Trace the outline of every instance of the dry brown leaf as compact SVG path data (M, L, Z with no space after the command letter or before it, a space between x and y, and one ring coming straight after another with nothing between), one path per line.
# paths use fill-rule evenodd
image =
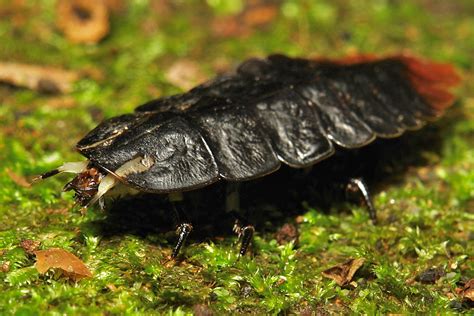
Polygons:
M106 75L104 73L100 68L92 66L89 65L82 68L81 68L80 72L81 76L88 78L90 78L96 81L103 81L106 77Z
M214 35L225 38L230 37L235 37L248 35L249 32L245 25L240 22L237 17L231 16L233 17L220 17L216 18L212 21L211 28Z
M16 184L22 187L27 188L31 187L31 183L28 181L22 176L16 173L10 169L6 167L5 171L11 180Z
M198 64L192 61L183 59L176 62L166 71L165 76L168 81L184 90L188 90L195 86L198 83L202 82L205 78L198 65Z
M0 272L4 272L5 273L9 271L10 269L10 262L8 261L4 262L0 265Z
M273 4L258 4L254 5L250 5L242 12L236 15L217 17L212 21L211 28L213 34L219 37L246 37L259 28L268 24L274 20L278 13L278 7Z
M56 22L57 26L66 36L71 41L77 43L97 43L107 35L110 27L109 18L109 8L106 2L101 0L59 0L57 4L57 15Z
M276 232L275 237L279 245L287 244L293 240L294 244L298 244L299 238L299 234L298 230L296 226L290 223L286 223Z
M328 278L335 280L338 285L343 286L348 284L351 282L354 275L357 271L364 263L366 259L360 258L356 259L351 259L344 263L330 268L322 272L322 275Z
M118 290L117 288L114 284L110 283L108 284L106 284L106 286L110 291L115 292Z
M259 26L267 24L274 20L278 13L278 6L271 4L267 4L263 5L259 5L251 7L243 13L243 18L244 24L251 27L255 26Z
M462 298L474 302L474 278L472 279L470 279L464 286L461 292L461 294Z
M53 93L69 93L72 89L72 85L80 76L75 72L53 67L25 64L10 62L0 62L0 82L4 82L15 86L24 87L42 92Z
M26 253L30 254L34 254L36 250L37 250L41 243L40 241L31 240L29 239L25 239L27 240L22 240L20 243L20 247L24 249Z
M33 253L37 256L36 268L39 273L43 274L50 269L59 269L68 277L76 281L86 277L92 277L92 273L90 271L80 259L73 254L63 249L57 248L51 248L51 249L36 251Z
M74 98L70 96L62 96L58 97L54 97L47 100L44 104L46 106L53 109L59 109L72 108L76 106L76 102Z

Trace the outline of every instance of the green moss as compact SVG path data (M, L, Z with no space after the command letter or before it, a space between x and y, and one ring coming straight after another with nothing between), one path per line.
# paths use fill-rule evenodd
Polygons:
M0 280L0 313L24 315L57 314L151 314L188 315L196 308L208 308L217 313L296 313L304 311L338 313L427 313L454 312L452 301L460 301L455 288L474 276L473 252L474 216L474 87L472 57L474 53L474 5L468 0L444 3L437 1L282 1L277 15L269 25L254 27L234 36L219 37L210 22L239 12L244 2L208 1L204 3L172 4L165 15L145 1L130 2L126 10L113 16L110 35L98 45L78 45L68 42L54 27L54 1L28 1L18 10L20 26L6 19L0 19L1 59L57 66L75 70L94 69L103 75L103 79L84 78L77 82L71 95L73 107L56 107L51 97L31 91L0 86ZM94 208L83 215L74 207L70 193L60 193L67 176L59 176L29 188L20 185L11 174L29 179L64 162L83 159L73 149L77 140L104 118L131 111L136 105L155 97L181 91L166 79L165 72L171 63L184 58L196 61L201 72L210 77L221 65L232 65L250 56L281 52L293 55L317 55L340 56L352 52L394 53L405 49L426 57L455 63L464 74L464 85L458 90L459 102L438 125L443 127L441 152L425 151L426 165L411 168L409 172L385 184L374 198L383 224L373 227L363 207L345 205L353 211L324 213L301 201L307 212L301 216L299 246L277 244L273 232L258 232L255 241L256 256L238 258L232 236L209 236L213 241L194 242L185 249L183 261L173 263L167 259L170 253L167 236L153 231L141 236L131 233L108 235L96 224L107 220L106 214ZM40 276L34 267L35 258L20 247L20 242L26 239L41 241L40 249L59 247L76 253L94 273L94 277L74 284L53 271ZM353 285L343 288L320 274L327 268L345 261L351 256L367 260L361 272L355 276ZM446 274L433 284L420 284L413 277L432 267L442 268ZM10 8L10 1L0 1L0 7Z

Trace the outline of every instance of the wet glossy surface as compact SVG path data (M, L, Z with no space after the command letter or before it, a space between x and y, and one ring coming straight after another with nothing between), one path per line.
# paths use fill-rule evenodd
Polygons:
M399 136L406 130L420 128L425 120L435 116L434 112L410 84L406 73L406 67L401 60L391 59L348 65L289 58L280 54L263 59L250 59L241 64L235 73L220 76L197 87L186 93L151 101L137 108L136 113L116 117L103 122L78 143L78 149L91 160L111 171L115 170L127 162L139 156L151 157L155 164L147 171L128 175L124 180L130 184L143 190L154 192L164 192L194 189L221 179L240 181L261 177L278 169L282 163L295 167L307 167L334 154L334 144L347 148L358 148L372 142L376 137L387 138Z

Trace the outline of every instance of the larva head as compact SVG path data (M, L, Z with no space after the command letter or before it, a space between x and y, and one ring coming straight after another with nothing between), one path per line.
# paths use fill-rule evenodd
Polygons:
M74 190L75 194L74 198L77 204L84 206L88 205L89 203L96 195L98 191L101 181L104 177L105 173L98 168L91 166L85 170L79 173L69 182L65 186L63 190L66 191Z
M115 184L115 177L111 175L103 169L88 161L81 162L67 162L58 168L45 173L36 178L35 180L41 180L63 172L77 174L69 183L68 181L63 190L68 191L73 190L75 194L74 198L77 204L82 206L86 206L94 202L107 191L100 187L105 187L110 188L111 186L104 184Z

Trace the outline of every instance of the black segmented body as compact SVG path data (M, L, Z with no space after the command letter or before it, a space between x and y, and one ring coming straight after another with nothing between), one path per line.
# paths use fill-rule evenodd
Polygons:
M426 121L436 117L437 113L409 82L406 65L399 59L389 58L376 61L345 65L324 61L313 61L274 55L264 59L251 59L240 65L235 73L218 77L185 93L155 100L138 107L135 112L106 120L84 137L77 145L79 151L100 167L112 172L136 157L150 157L154 163L149 170L128 174L123 181L143 191L160 193L195 189L219 180L242 181L257 178L276 171L282 163L297 168L308 167L332 155L338 146L351 149L367 145L376 138L391 138L401 135L404 131L420 128Z

